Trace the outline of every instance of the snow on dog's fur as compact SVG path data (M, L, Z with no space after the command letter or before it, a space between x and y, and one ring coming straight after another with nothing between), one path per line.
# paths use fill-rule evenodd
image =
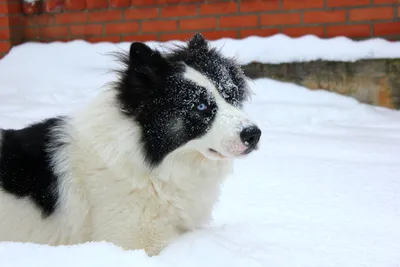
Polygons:
M207 223L211 218L213 206L218 199L221 184L230 173L233 159L246 155L257 148L261 132L242 110L243 103L250 95L243 72L233 60L224 57L209 45L198 33L188 42L187 46L178 47L167 54L162 54L141 43L132 43L128 54L119 56L124 66L118 73L118 80L97 96L83 109L67 117L52 118L17 130L0 130L0 241L30 242L53 245L74 244L92 241L108 241L127 249L144 249L150 255L156 255L179 235Z

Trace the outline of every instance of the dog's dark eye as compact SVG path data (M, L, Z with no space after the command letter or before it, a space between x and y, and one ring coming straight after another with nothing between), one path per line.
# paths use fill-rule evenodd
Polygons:
M206 104L202 103L197 106L197 110L202 111L206 110L208 107Z

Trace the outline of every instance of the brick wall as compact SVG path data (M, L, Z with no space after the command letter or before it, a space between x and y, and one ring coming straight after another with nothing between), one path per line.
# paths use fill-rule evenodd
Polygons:
M268 36L277 33L283 33L293 37L312 34L322 37L345 36L356 38L365 38L377 36L395 40L400 39L400 0L239 0L233 1L225 0L44 0L33 4L25 3L21 0L0 0L0 53L7 51L10 45L26 41L43 41L83 39L93 42L108 41L114 42L138 40L157 40L186 39L195 32L202 32L207 38L214 39L222 37L242 38L253 35Z
M0 14L4 14L0 17L0 56L1 56L9 50L11 46L9 39L10 39L9 23L7 13L8 15L8 6L3 3L0 3Z

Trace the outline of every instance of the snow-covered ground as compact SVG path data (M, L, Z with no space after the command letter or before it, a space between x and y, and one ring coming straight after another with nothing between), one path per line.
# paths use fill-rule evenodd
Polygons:
M125 266L244 267L399 267L400 261L400 112L361 104L353 99L324 91L311 91L306 88L266 79L251 82L255 95L246 108L259 121L263 134L261 150L237 162L234 174L224 186L221 201L215 209L213 224L183 237L171 245L158 257L148 258L143 251L125 251L109 243L94 243L65 247L49 247L30 244L0 243L0 267L60 267L69 266L80 267ZM100 87L114 77L108 70L116 66L106 52L129 48L127 43L117 44L104 43L93 45L80 40L69 43L37 44L25 44L14 48L8 56L0 61L0 126L4 128L19 127L49 116L67 113L85 103L94 96ZM279 35L269 38L250 38L240 41L226 39L212 42L228 55L235 55L243 64L253 60L275 62L323 58L353 60L361 58L400 57L400 43L391 43L381 40L355 42L342 38L322 40L310 36L296 39ZM160 43L149 43L156 47Z

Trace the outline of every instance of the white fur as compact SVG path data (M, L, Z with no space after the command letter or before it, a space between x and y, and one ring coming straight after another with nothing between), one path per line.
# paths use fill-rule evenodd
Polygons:
M218 111L214 122L210 131L202 138L189 142L188 146L192 146L209 158L215 158L215 154L210 154L209 149L210 147L220 153L224 157L231 158L239 155L247 149L247 148L242 142L240 138L240 132L246 127L252 125L247 115L241 110L227 103L222 97L212 82L204 75L191 67L187 67L184 76L187 79L207 89L214 98L218 107Z
M150 169L143 161L143 153L141 149L139 126L120 112L116 100L116 93L112 90L106 90L100 94L85 108L54 130L53 136L68 143L62 149L54 150L53 162L59 181L60 198L57 211L48 218L42 219L39 211L29 199L17 199L11 195L0 191L0 240L7 241L32 242L53 245L74 244L91 241L108 241L127 249L145 249L149 255L156 255L175 238L185 231L192 230L210 221L213 207L219 197L220 185L232 169L232 156L239 152L233 147L239 143L238 130L250 123L243 112L227 104L207 78L191 68L187 68L185 77L206 87L216 99L219 109L215 123L209 133L199 140L191 142L168 155L158 168ZM202 153L210 146L228 157L223 160L205 157Z

